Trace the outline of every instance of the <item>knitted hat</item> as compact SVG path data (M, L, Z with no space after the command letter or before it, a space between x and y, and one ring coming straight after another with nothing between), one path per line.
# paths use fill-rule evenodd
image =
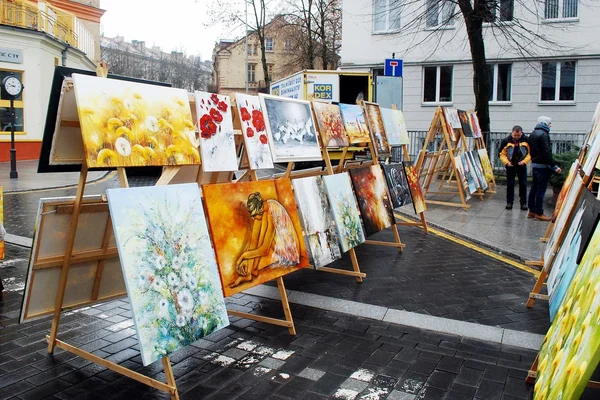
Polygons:
M538 124L547 125L545 126L550 126L551 122L551 118L546 116L540 116L537 121Z

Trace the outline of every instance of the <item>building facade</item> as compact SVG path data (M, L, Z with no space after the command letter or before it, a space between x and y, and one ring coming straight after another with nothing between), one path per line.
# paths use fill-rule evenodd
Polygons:
M483 26L486 52L491 82L490 108L491 130L509 132L513 125L520 124L526 132L532 130L539 115L552 117L554 132L577 133L587 131L596 106L600 99L600 44L596 32L600 15L600 3L575 0L543 0L536 2L521 0L497 0L492 2L491 20ZM462 15L453 1L425 0L406 2L406 7L397 7L401 2L394 0L344 0L343 5L343 19L341 64L343 69L363 69L373 71L374 75L383 74L383 60L393 55L404 60L403 85L403 106L409 130L428 130L436 106L440 105L468 109L474 109L473 76L470 48Z
M100 19L104 12L99 7L99 0L49 0L45 1L29 0L0 0L0 79L11 73L17 75L23 83L24 89L21 95L15 102L15 113L16 117L15 132L17 159L35 159L39 157L54 67L58 65L93 70L100 56ZM11 118L9 97L3 91L0 95L0 162L9 160Z

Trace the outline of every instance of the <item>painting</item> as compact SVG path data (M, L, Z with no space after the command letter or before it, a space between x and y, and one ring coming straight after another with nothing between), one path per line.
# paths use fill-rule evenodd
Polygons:
M72 74L81 129L88 168L148 166L185 165L200 164L200 159L188 96L185 90L77 74Z
M592 234L596 227L600 213L600 203L591 192L587 190L583 190L577 205L568 230L561 243L552 264L547 280L547 288L549 296L549 302L550 320L552 321L556 315L574 275L586 249Z
M310 102L301 100L269 95L259 94L259 98L266 128L273 161L278 162L308 161L321 160L322 156L315 129Z
M362 109L360 106L353 104L348 104L340 103L339 106L349 140L351 144L365 143L370 141L369 131L365 121Z
M481 138L483 137L478 118L476 114L477 113L471 112L473 113L468 113L470 118L473 135L474 138Z
M484 177L487 182L490 183L494 181L494 171L486 149L478 149L477 152L478 158L483 170Z
M463 134L467 137L472 137L474 136L473 131L471 127L471 123L469 115L466 111L461 110L457 110L459 117Z
M592 135L589 140L587 144L588 148L585 157L585 159L582 164L582 170L586 176L591 176L596 166L599 159L600 153L600 123L596 128L596 132L592 133Z
M572 184L576 174L577 174L580 166L579 162L576 160L571 166L568 172L560 192L557 198L554 210L553 212L552 221L556 221L557 216L561 209L565 198Z
M459 156L462 164L462 169L464 174L467 181L468 187L469 188L468 192L471 194L475 193L477 190L476 174L473 172L466 153Z
M386 134L385 127L379 106L377 103L363 102L366 115L366 119L369 129L376 157L386 157L390 155L390 149Z
M462 129L462 126L458 111L456 108L448 107L443 107L444 114L448 122L453 129Z
M312 102L323 145L326 147L344 147L349 145L349 143L341 113L339 106L320 102Z
M458 181L459 181L463 188L465 199L467 202L471 198L470 194L471 190L468 179L467 180L467 175L464 170L463 163L463 155L459 156L455 156L453 162L454 160L455 169Z
M386 164L382 166L388 186L393 207L396 208L412 203L412 198L409 185L405 173L403 165L399 163L394 164Z
M270 180L203 185L202 189L207 209L208 220L211 230L225 296L227 297L262 283L272 280L309 265L309 260L305 244L302 238L302 230L290 179Z
M235 145L233 122L229 96L211 93L197 91L194 93L198 120L199 139L195 138L195 144L200 146L203 172L235 171L238 169L237 157Z
M258 97L239 93L236 93L235 96L246 150L249 162L249 166L251 170L264 169L269 169L274 167L272 159L263 115Z
M409 145L410 141L403 114L401 110L397 110L381 107L380 108L389 145L394 146Z
M537 377L534 389L534 400L553 399L579 399L584 391L597 366L600 359L600 325L597 321L600 310L600 227L597 226L581 262L566 293L563 301L544 339L538 356Z
M354 168L349 170L364 225L365 233L367 237L389 227L395 223L392 206L386 182L381 168L377 165L373 165L368 167Z
M357 246L365 241L365 237L360 218L358 207L352 189L350 178L347 172L339 174L324 176L323 179L335 222L338 232L342 251L345 252Z
M476 175L479 183L479 187L483 190L487 190L488 186L487 181L477 150L473 150L468 153L469 155L469 159L472 165Z
M229 321L222 292L214 253L211 243L198 185L192 184L111 189L106 191L118 249L138 339L143 364L147 365L228 325Z
M414 209L416 214L419 214L426 211L426 206L424 198L422 192L417 171L413 164L409 161L405 161L403 164L405 172L406 177L408 182L412 197Z
M296 179L292 182L296 201L303 229L303 235L311 264L317 269L341 258L341 253L339 235L333 218L333 214L327 196L324 183L322 177L309 177Z

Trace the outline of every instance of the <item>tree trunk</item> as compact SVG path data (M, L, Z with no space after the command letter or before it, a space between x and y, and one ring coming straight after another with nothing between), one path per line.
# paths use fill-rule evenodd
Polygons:
M321 48L322 68L326 70L328 69L327 55L328 53L326 31L326 25L327 21L326 14L326 9L327 5L326 5L324 0L319 0L321 1L320 8L320 24L319 28L320 30Z

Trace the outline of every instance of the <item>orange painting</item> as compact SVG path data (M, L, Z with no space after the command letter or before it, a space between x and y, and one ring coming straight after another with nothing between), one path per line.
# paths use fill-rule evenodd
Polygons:
M290 179L278 179L276 180L230 183L202 186L207 209L208 220L211 231L224 293L226 297L287 274L301 268L310 266Z
M416 169L412 164L412 162L403 162L405 173L413 199L413 204L416 215L426 211L426 206L419 181L419 178Z

